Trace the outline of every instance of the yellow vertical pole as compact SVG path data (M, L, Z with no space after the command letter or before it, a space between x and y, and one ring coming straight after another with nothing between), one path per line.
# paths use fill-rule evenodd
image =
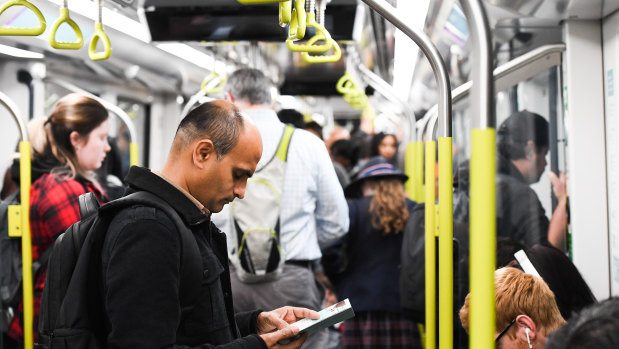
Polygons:
M408 177L409 178L405 184L405 189L409 198L414 201L417 201L417 196L418 196L416 184L416 150L416 146L418 142L410 142L406 145L405 152L405 158L404 162L405 168L405 172Z
M21 229L22 265L23 281L23 319L24 341L24 349L33 349L33 286L32 263L32 253L29 214L30 204L31 164L31 149L30 142L21 141L19 145L20 155L20 195L21 201L20 205Z
M130 166L138 166L139 160L139 155L138 144L133 142L131 143L130 144Z
M424 189L423 185L424 163L424 145L423 141L416 141L415 144L415 154L416 152L415 161L415 175L413 178L416 189L417 197L414 199L419 203L424 202Z
M441 335L439 343L440 349L453 349L453 235L453 207L452 162L452 137L440 137L438 142L439 156L439 241L439 332Z
M496 134L493 128L473 129L472 136L470 202L470 292L471 296L469 313L470 335L470 348L481 349L487 349L494 348L495 322L495 300L494 273L496 262L496 189L495 181L496 171L496 146L495 142Z
M435 222L435 173L436 141L429 141L425 143L425 183L426 181L425 189L425 313L426 335L426 349L435 349L437 336L436 325L436 261Z

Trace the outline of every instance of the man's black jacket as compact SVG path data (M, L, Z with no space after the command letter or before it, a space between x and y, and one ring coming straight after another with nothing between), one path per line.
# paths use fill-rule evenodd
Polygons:
M181 235L173 221L162 211L151 207L135 206L123 210L114 217L105 239L102 254L102 276L104 304L107 316L108 348L185 348L189 347L210 348L218 345L224 348L267 348L263 340L255 334L258 311L234 315L227 257L226 238L211 222L209 217L201 212L190 199L165 180L144 168L132 167L127 177L130 192L143 190L155 194L175 209L187 228L192 231L201 256L201 268L197 268L193 288L199 291L190 304L184 304L180 291L183 249Z

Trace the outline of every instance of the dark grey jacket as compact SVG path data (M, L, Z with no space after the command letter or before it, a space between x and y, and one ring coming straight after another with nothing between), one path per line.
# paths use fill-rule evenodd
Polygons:
M132 167L126 179L130 187L129 192L141 190L150 192L161 198L174 208L188 229L192 231L201 257L194 271L195 283L190 288L196 291L189 301L180 295L186 295L181 288L187 286L187 280L181 278L184 251L181 235L174 221L162 211L151 207L135 206L120 211L113 220L105 239L102 255L102 276L104 304L107 316L108 348L211 348L217 346L224 348L267 348L264 342L256 333L256 322L259 311L234 314L227 256L226 238L196 206L182 193L166 181L144 168Z
M549 221L541 204L536 194L525 181L524 177L512 163L498 154L497 159L496 195L497 235L498 239L504 237L518 241L528 247L537 244L548 244L547 235ZM468 198L469 184L469 164L467 160L459 166L454 182L456 189L454 196L454 221L463 222L468 222L469 216L468 208L469 202Z

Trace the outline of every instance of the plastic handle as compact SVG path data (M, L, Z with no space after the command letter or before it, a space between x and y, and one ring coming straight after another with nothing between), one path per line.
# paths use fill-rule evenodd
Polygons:
M108 36L103 30L103 25L99 22L95 22L95 32L90 42L89 47L89 56L93 61L106 59L111 56L112 50L111 43ZM100 52L96 52L97 43L100 38L104 46L104 50Z
M295 5L292 11L291 19L290 21L288 38L289 40L302 39L304 38L306 29L306 19L305 4L305 0L295 0Z
M350 75L347 71L338 81L336 85L336 90L340 93L346 95L344 94L356 93L358 89L352 80Z
M291 19L291 15L292 7L291 0L287 0L289 1L280 2L279 5L279 26L284 27L290 23Z
M306 27L314 27L317 32L310 40L303 44L295 44L293 39L288 38L286 42L287 46L290 51L297 52L306 52L323 53L329 51L332 47L332 42L331 37L328 31L321 25L316 22L314 13L307 13L306 18ZM320 44L316 45L315 42L320 40L324 41L324 44Z
M68 8L61 8L59 18L53 23L49 38L49 42L51 47L58 49L72 49L77 50L82 47L84 42L82 33L79 27L70 17ZM56 34L59 27L64 23L70 25L74 32L76 36L76 42L62 42L56 41Z
M222 91L226 81L227 81L227 77L221 78L222 77L217 76L219 75L213 71L208 75L207 75L203 81L202 80L201 87L202 91L206 94L218 93ZM218 78L219 77L220 79L219 83L215 87L207 89L207 85L216 78Z
M307 52L303 52L302 57L306 63L333 63L339 61L341 57L341 50L338 44L334 39L330 39L334 53L331 55L324 55L312 56ZM316 36L307 41L309 45L314 44Z
M9 7L18 5L27 7L35 14L39 21L39 27L28 28L6 27L0 27L0 35L10 35L33 36L37 36L41 34L45 31L46 27L46 22L44 17L40 11L36 6L29 2L25 0L11 0L3 4L0 8L0 15Z

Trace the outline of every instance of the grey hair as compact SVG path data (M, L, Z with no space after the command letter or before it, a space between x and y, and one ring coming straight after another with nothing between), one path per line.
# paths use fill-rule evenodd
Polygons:
M260 70L245 68L236 71L229 76L224 87L224 92L229 93L236 99L248 101L251 105L271 104L272 100L271 89L273 86L271 82Z
M245 118L238 108L231 103L219 100L202 104L191 111L181 122L176 133L175 144L177 139L182 142L183 147L197 140L207 138L213 142L218 161L230 151L237 144L239 136L244 126Z

